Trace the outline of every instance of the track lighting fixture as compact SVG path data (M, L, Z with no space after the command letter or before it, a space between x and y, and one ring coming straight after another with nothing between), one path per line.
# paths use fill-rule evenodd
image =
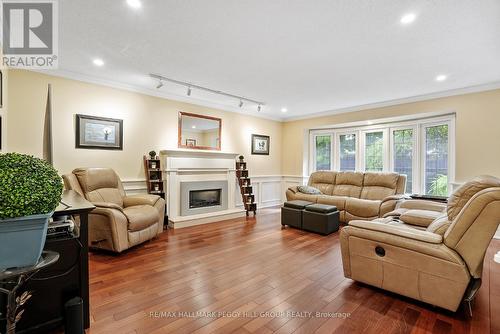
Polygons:
M241 109L246 101L254 105L257 105L257 110L260 111L265 104L264 102L237 95L232 94L217 90L197 85L187 82L177 80L166 77L161 75L150 73L151 78L159 80L159 82L156 88L161 88L164 84L165 81L169 82L186 87L187 87L187 96L191 96L192 88L195 88L196 90L210 92L208 93L216 94L239 100L239 106Z

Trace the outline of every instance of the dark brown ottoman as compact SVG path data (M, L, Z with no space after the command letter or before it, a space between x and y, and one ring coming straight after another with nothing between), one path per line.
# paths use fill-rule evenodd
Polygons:
M290 201L284 203L284 205L281 209L281 223L283 226L287 225L293 227L301 229L302 227L302 216L304 208L314 203L310 202L301 200L294 200Z
M305 207L303 215L302 229L320 234L327 235L332 233L338 231L339 227L339 212L335 206L320 204L313 204Z

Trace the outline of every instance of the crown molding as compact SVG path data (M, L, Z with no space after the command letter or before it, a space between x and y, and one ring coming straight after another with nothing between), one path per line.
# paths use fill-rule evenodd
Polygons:
M490 83L453 89L444 91L420 95L397 99L383 101L361 105L342 108L299 116L284 117L282 122L288 122L334 115L351 112L361 111L366 110L398 105L429 100L434 99L454 96L500 89L500 81Z
M362 105L358 105L318 112L300 116L280 117L247 110L222 104L190 97L156 90L98 77L71 71L56 69L58 70L31 70L39 73L105 86L170 100L236 113L248 116L282 122L290 122L300 120L309 119L365 110L392 106L441 98L493 90L500 89L500 81L448 90L432 93L376 102Z
M155 89L149 89L141 86L133 85L113 80L106 79L77 72L57 69L55 70L36 70L32 69L31 71L47 75L69 79L114 88L156 97L195 105L205 107L236 113L248 116L282 122L283 118L262 113L264 112L251 111L214 102L176 94L166 92Z

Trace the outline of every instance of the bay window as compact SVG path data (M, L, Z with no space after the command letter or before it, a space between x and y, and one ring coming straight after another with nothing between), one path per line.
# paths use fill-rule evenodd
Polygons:
M441 116L391 122L380 120L380 124L374 124L352 127L345 125L330 129L311 130L310 161L310 171L323 170L354 171L387 172L394 172L407 175L406 192L442 196L448 195L451 190L450 185L454 175L454 113Z

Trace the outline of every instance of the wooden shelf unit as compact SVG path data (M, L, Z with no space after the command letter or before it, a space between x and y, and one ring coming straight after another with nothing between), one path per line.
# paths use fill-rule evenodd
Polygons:
M255 200L255 196L253 193L253 189L249 175L246 162L240 160L236 162L236 175L240 188L242 199L247 216L249 216L249 212L253 212L254 216L256 214L257 206Z
M164 199L165 199L164 185L162 177L162 174L160 166L160 161L159 157L155 157L155 159L151 159L151 158L145 155L143 158L144 162L144 168L146 177L147 189L147 193L152 194L158 195Z

